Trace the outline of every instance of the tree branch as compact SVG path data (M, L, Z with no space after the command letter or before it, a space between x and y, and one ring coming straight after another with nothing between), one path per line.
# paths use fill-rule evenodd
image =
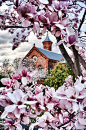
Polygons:
M66 60L71 69L73 70L73 71L75 75L75 71L74 64L67 52L63 44L61 44L60 46L59 44L59 48L62 54Z
M68 121L64 123L57 127L60 129L60 127L61 127L67 124L71 121L72 121L73 116L75 112L74 112L71 114L68 110L64 109L68 112L69 116L69 120Z
M11 28L33 28L33 25L31 25L26 27L20 26L5 26L3 27L4 29ZM1 29L2 26L0 26Z
M0 26L0 28L8 29L6 28L33 28L33 25L31 25L26 27L20 26L2 26L4 27ZM40 28L43 28L43 26L40 26Z
M86 13L86 8L85 11L80 24L78 29L78 33L79 32L84 21Z
M71 46L74 58L74 65L76 74L74 75L78 76L82 75L80 65L79 60L78 51L76 50L74 45Z
M82 64L85 69L86 69L86 62L85 61L80 54L78 54L80 63Z

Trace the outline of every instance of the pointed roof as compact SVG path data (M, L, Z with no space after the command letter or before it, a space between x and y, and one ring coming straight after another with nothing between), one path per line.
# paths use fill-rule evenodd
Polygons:
M52 42L49 37L48 32L47 30L47 35L44 41L43 42L49 41Z
M59 54L45 49L42 49L38 47L36 48L38 49L46 56L50 59L56 60L59 61L63 61L64 60L65 62L64 56L63 58L62 54Z

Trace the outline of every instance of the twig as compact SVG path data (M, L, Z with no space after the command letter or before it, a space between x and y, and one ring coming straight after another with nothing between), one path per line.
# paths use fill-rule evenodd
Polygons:
M72 119L75 112L74 112L71 114L67 109L63 109L66 110L68 112L69 116L69 121L68 121L64 123L57 127L60 129L60 127L61 127L67 124L71 121L73 122Z
M86 13L86 8L85 11L80 24L78 29L78 33L79 32L84 21Z

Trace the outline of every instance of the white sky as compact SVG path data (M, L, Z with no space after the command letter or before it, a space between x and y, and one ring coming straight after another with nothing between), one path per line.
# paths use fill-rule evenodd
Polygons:
M7 30L5 31L0 31L0 64L6 59L8 59L12 61L14 61L12 60L19 57L21 58L25 56L33 46L34 42L35 44L35 46L42 48L43 48L43 46L42 41L46 38L46 34L43 36L41 40L37 39L35 35L34 36L33 32L31 32L28 38L29 40L29 42L23 43L21 43L17 49L13 50L12 49L13 44L12 41L13 37ZM60 53L59 49L58 48L55 43L56 43L56 40L54 36L49 33L50 40L53 42L52 49L53 52Z

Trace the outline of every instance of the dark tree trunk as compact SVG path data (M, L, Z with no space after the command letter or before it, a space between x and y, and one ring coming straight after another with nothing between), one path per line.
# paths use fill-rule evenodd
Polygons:
M74 61L74 65L76 76L78 76L82 75L80 65L79 58L78 51L76 50L74 45L72 45L71 48L73 53Z
M74 64L67 52L63 44L59 45L59 48L62 54L70 67L74 73L75 74Z
M58 46L60 47L59 48L62 54L70 67L74 73L76 77L82 75L79 61L78 52L75 48L76 47L72 46L72 49L74 57L74 63L68 54L63 44L62 44Z

